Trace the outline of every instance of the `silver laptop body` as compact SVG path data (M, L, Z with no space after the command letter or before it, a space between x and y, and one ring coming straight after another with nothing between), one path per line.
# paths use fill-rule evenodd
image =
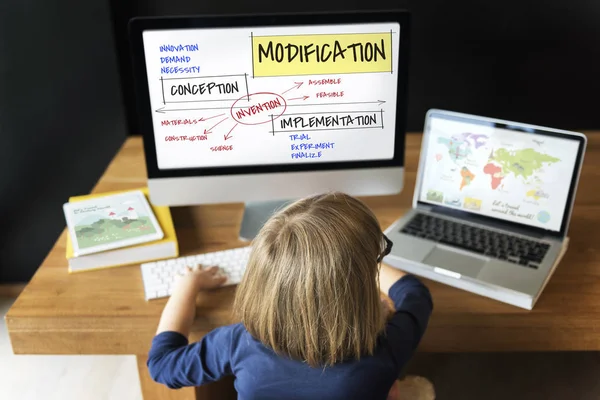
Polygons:
M567 233L586 145L586 137L579 133L435 109L427 112L412 209L388 228L385 233L394 244L392 252L383 259L387 264L420 276L527 309L531 310L569 245Z

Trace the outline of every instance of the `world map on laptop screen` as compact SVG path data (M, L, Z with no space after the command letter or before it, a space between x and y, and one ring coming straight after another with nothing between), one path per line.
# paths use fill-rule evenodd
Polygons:
M477 122L434 114L428 123L429 139L424 149L424 166L419 197L420 201L554 231L560 231L580 144L577 140L573 140L496 127L493 123Z

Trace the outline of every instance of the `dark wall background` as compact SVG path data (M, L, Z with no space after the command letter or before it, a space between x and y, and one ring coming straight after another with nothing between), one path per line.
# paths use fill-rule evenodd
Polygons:
M401 1L309 0L288 3L272 0L203 2L195 0L112 0L85 2L71 0L41 1L3 0L0 4L0 160L0 282L26 281L30 278L64 227L61 205L72 195L89 192L128 133L140 134L136 120L126 30L129 17L206 13L213 14L406 8L413 14L408 113L408 128L412 131L421 131L426 110L435 107L570 129L600 129L598 93L600 88L600 0L504 0L500 1L458 0Z
M114 40L108 3L99 1L56 0L1 0L0 5L0 161L2 166L0 176L0 283L26 281L31 277L65 226L62 205L70 196L89 192L127 135L118 75L118 64L114 49Z

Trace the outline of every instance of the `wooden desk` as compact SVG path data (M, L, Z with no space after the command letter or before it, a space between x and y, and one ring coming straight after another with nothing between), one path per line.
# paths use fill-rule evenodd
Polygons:
M572 239L569 251L546 288L533 311L524 310L433 282L428 282L435 300L435 310L420 350L433 352L600 350L600 254L597 243L600 237L600 192L597 187L600 176L600 132L589 135L589 143L570 231ZM14 352L20 354L137 354L144 398L195 398L194 390L168 391L150 381L145 368L146 355L166 299L145 302L139 266L132 266L72 275L68 275L65 257L65 232L63 232L43 263L8 313L6 319ZM242 214L242 204L176 208L173 212L182 255L214 251L242 245L237 236ZM124 145L96 186L94 193L145 186L146 180L141 138L130 138ZM365 199L378 216L383 227L387 227L410 207L420 146L421 135L413 134L407 136L405 189L400 195ZM214 328L232 322L231 305L234 288L225 288L208 295L201 295L191 340L197 340Z

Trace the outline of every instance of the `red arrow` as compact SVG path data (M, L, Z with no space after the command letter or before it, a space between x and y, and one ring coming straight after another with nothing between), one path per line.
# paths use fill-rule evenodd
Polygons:
M300 86L304 83L302 82L294 82L295 84L293 87L289 89L282 93L283 94L284 94L290 91L291 90L300 88Z
M199 119L199 122L207 121L207 120L218 117L226 114L223 114L225 113L217 115L210 117L206 118L202 117Z
M235 128L238 124L239 123L236 123L227 134L228 135L224 135L224 139L225 141L231 138L230 133L231 135L231 133Z
M208 134L213 132L210 132L218 125L224 121L228 119L228 117L225 118L217 123L218 124L213 125L211 128L207 129L204 130L204 134Z
M295 100L305 100L309 98L309 96L304 96L296 98L288 99L288 101Z

